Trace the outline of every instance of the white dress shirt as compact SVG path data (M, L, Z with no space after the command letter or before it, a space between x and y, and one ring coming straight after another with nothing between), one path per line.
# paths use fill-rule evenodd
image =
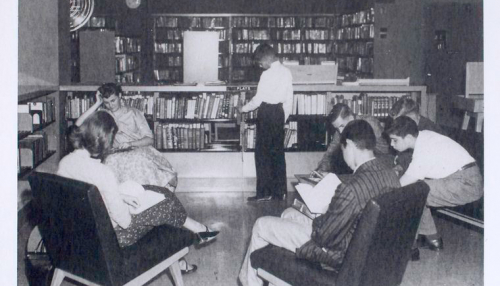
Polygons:
M242 107L242 112L248 112L254 110L260 106L263 101L270 104L276 104L283 103L285 122L292 111L293 96L292 76L290 70L284 66L278 61L276 61L271 64L270 68L264 71L261 76L257 88L257 93L246 105Z
M457 171L464 166L475 161L473 157L459 144L448 137L432 131L425 130L420 131L415 143L414 151L412 156L412 160L405 174L406 175L418 180L427 179L439 179L447 177Z

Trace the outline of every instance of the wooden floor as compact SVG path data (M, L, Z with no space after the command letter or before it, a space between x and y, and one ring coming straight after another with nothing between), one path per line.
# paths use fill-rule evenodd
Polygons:
M216 241L200 249L191 248L187 258L190 263L197 264L199 268L197 272L183 276L185 285L237 285L237 277L246 248L248 244L253 223L259 217L265 215L278 215L292 200L295 194L291 192L287 202L278 202L255 204L247 204L245 198L254 194L246 192L226 192L212 193L177 193L192 218L213 226L222 232ZM417 262L409 262L403 281L402 286L452 285L457 286L476 286L483 285L483 265L484 241L482 231L464 226L443 217L437 217L436 222L444 240L444 250L439 253L427 250L421 250L421 259ZM23 255L26 238L29 233L29 227L25 226L19 231L18 246L18 286L27 285L24 269ZM162 274L147 285L173 285L167 274ZM65 280L62 285L79 285Z

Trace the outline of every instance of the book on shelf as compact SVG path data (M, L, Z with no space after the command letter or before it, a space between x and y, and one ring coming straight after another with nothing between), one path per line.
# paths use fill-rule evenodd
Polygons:
M305 204L312 214L324 214L328 209L328 207L334 195L337 188L341 183L341 182L337 175L329 173L314 186L310 185L311 184L300 183L295 186L296 189L299 193Z

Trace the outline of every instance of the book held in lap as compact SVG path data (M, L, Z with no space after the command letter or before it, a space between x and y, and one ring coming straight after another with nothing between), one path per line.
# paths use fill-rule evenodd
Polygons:
M129 210L131 214L138 214L152 207L165 199L165 195L163 194L148 190L146 190L139 184L133 181L126 181L119 185L120 193L131 196L137 198L139 206L137 207L129 206Z
M341 181L338 176L332 173L328 173L317 185L313 186L309 184L300 183L295 186L296 189L299 193L305 204L306 208L300 205L299 201L295 202L292 206L308 216L307 212L314 214L324 214L328 209L328 207L334 195L337 188L341 183Z

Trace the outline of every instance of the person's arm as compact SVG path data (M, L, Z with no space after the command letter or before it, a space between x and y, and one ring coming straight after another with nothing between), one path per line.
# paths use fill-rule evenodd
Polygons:
M154 144L153 134L145 117L143 113L137 109L133 109L134 115L134 123L136 124L138 132L140 139L133 141L124 143L119 146L119 148L137 147L141 147L150 146Z
M418 181L418 179L409 175L406 173L400 178L400 182L401 186L406 186L410 184L414 183Z
M336 130L335 133L332 139L332 140L328 146L327 150L318 164L316 171L325 172L330 172L332 169L331 163L333 158L334 153L338 151L340 147L340 133Z
M86 119L95 112L101 106L103 102L102 97L99 91L97 91L95 95L96 99L96 101L94 105L93 105L78 118L75 123L76 126L81 126Z
M286 81L286 95L285 100L283 104L283 108L285 117L284 116L285 123L288 119L288 118L292 112L293 106L293 90L292 79L290 75L289 79L287 76Z
M240 111L244 113L255 110L256 109L261 105L266 94L268 93L267 89L267 87L272 83L268 82L267 77L263 74L262 74L258 84L256 93L254 97L246 104L242 107Z

